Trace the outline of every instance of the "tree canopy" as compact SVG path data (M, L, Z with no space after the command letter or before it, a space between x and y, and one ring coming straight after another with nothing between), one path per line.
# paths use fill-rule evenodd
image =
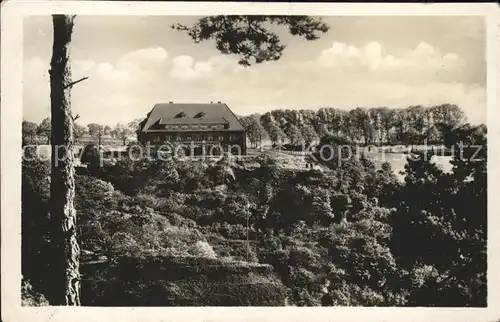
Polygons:
M194 24L190 26L179 24L173 25L172 28L186 32L197 43L202 41L211 40L215 41L216 48L223 54L234 54L240 56L239 63L244 66L249 66L253 63L261 63L267 61L274 61L280 59L286 46L282 42L277 33L272 30L272 25L285 26L291 35L300 36L309 41L318 39L321 33L327 32L329 28L320 18L305 16L283 16L239 15L223 16L221 15L201 18Z

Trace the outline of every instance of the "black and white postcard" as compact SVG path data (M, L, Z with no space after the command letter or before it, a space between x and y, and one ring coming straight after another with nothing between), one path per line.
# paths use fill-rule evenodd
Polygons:
M42 1L10 1L2 5L2 152L2 321L154 321L237 321L329 321L333 320L396 321L496 321L500 318L499 215L499 7L492 4L377 4L273 3Z

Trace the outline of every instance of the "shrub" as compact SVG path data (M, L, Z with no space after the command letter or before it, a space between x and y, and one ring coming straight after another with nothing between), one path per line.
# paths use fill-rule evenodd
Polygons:
M80 158L81 163L86 164L90 167L99 167L100 165L100 154L99 147L92 143L91 144L87 144L83 149L83 151L81 155L81 160Z
M197 241L192 247L190 251L190 253L194 255L195 256L202 257L211 258L215 259L217 257L215 252L210 244L204 241Z

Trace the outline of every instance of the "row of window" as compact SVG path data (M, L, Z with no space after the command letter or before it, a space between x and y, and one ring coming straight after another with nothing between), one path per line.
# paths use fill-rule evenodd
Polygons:
M174 131L175 130L221 130L226 128L228 127L223 124L184 124L180 125L167 125L166 124L165 129Z
M168 135L166 136L165 137L165 141L201 141L205 140L206 141L212 141L216 140L220 141L224 141L224 137L222 136L214 136L210 135L204 136L187 136L183 137L179 136L174 136ZM157 143L160 142L160 136L155 136L153 140L153 142ZM229 138L230 141L233 141L237 139L237 135L230 135Z

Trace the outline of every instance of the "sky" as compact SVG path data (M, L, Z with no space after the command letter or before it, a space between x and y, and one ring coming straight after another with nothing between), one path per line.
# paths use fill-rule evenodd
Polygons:
M192 24L200 17L172 16L76 16L71 51L73 79L90 78L74 86L72 93L73 115L80 114L79 124L97 123L113 125L144 117L157 102L225 102L238 115L266 112L275 109L318 109L322 107L333 107L347 110L359 107L377 107L402 108L414 105L429 106L446 103L457 104L462 108L471 123L486 123L486 88L485 27L481 17L466 17L436 16L432 17L332 16L321 18L331 29L316 41L306 41L302 38L289 35L283 28L276 29L286 47L281 60L244 67L238 65L236 56L221 55L212 41L196 43L185 33L171 28L174 23ZM24 119L39 122L50 115L49 69L52 43L52 23L50 15L25 17L24 26L23 81Z

